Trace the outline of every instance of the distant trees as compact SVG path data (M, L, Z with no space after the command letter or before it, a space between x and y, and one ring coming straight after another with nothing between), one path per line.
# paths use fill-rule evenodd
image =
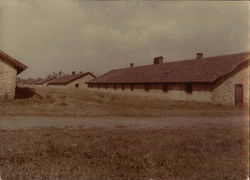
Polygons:
M55 73L57 72L53 72L52 74L47 75L47 78L59 78L65 76L65 73L62 71L58 71L60 72Z

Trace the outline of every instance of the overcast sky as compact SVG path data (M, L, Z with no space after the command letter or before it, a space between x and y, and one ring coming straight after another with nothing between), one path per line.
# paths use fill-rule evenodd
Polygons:
M68 0L0 0L0 49L30 67L22 73L21 77L42 77L52 72L57 72L61 70L67 73L73 71L91 71L101 74L116 68L128 67L130 62L140 65L151 64L154 56L164 56L164 62L170 61L193 58L195 57L196 52L203 52L205 56L212 56L247 51L249 48L248 43L249 39L249 6L248 2L207 2L139 1L94 1Z

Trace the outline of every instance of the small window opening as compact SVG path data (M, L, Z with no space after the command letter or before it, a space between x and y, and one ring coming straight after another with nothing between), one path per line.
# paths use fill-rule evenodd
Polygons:
M113 88L116 90L117 89L117 85L115 83Z
M79 83L76 83L75 86L77 88L79 88Z
M168 92L168 85L167 84L163 84L163 92Z
M150 89L149 84L145 84L145 90L147 93Z
M124 84L120 85L122 86L122 89L124 92L125 88Z
M192 84L187 84L186 87L185 91L190 94L193 92L193 88Z
M134 91L134 84L131 84L131 88L130 86L131 91Z

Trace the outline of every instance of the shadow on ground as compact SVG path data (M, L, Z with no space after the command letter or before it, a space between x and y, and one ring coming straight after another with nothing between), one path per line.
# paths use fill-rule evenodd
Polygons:
M42 97L37 93L36 93L35 89L27 87L18 87L17 85L16 89L16 93L15 98L18 99L26 99L31 98L35 96Z

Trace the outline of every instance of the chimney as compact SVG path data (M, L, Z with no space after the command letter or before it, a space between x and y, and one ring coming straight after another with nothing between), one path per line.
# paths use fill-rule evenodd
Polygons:
M62 77L62 71L59 71L59 77Z
M199 60L203 58L203 53L197 53L196 55L196 59Z
M75 75L75 71L74 72L73 70L72 75Z
M161 56L158 56L160 57L155 57L154 60L154 64L162 64L163 62L163 58L165 57Z
M134 67L134 63L130 63L130 68L133 68Z

